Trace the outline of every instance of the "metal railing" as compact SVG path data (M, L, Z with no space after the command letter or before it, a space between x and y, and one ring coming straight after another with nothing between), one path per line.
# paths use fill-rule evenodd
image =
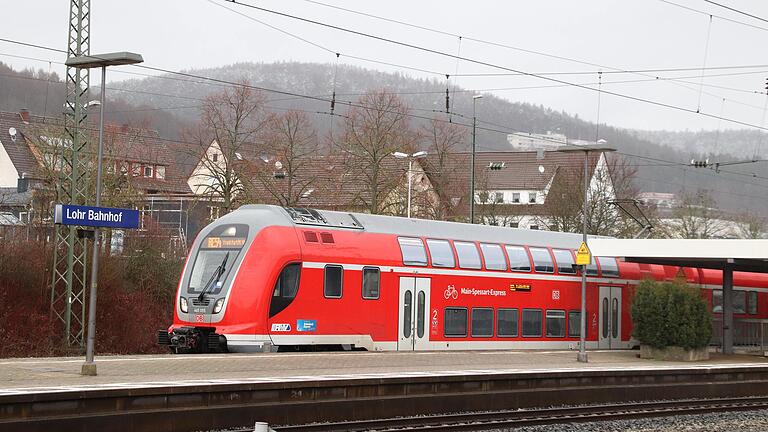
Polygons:
M760 319L734 318L733 322L734 340L734 349L750 352L765 353L768 346L768 319ZM713 331L710 346L714 346L722 348L723 332L722 317L714 317L712 321Z

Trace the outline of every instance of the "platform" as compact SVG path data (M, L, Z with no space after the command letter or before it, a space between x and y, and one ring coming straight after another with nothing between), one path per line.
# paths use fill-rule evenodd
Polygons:
M640 359L637 351L589 351L589 363L577 363L575 351L487 351L433 352L342 352L243 354L97 356L98 376L88 377L79 374L84 358L24 358L0 360L0 395L11 395L75 391L246 383L318 381L325 380L467 375L525 373L570 372L592 370L615 371L695 368L699 369L737 367L768 367L768 358L757 356L712 354L711 360L698 362L664 362Z

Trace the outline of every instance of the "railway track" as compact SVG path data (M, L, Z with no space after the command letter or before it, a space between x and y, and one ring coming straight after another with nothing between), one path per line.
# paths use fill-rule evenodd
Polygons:
M404 417L389 419L371 420L284 426L273 428L279 432L294 431L298 432L331 431L341 432L366 431L388 432L414 430L443 431L473 431L502 428L582 422L595 422L704 413L768 409L768 397L742 397L732 398L702 399L575 406L552 408L513 410L471 413L461 413L427 416Z

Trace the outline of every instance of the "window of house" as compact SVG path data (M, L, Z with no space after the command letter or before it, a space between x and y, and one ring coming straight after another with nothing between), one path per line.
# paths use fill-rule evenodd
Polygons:
M449 337L467 337L467 308L446 308L444 311L444 336Z
M580 337L580 322L581 312L577 310L570 310L568 313L568 337Z
M403 258L404 265L427 266L427 257L424 245L420 238L399 237L398 240Z
M520 203L520 193L516 192L515 191L512 195L512 202L515 203Z
M209 213L209 219L212 220L219 218L220 212L220 207L216 206L210 206L208 207Z
M531 266L530 259L524 247L520 246L506 246L505 248L509 258L510 268L512 271L516 271L531 272Z
M510 225L511 228L519 228L519 222L511 222Z
M507 263L500 245L481 243L481 249L485 261L486 269L493 270L507 270Z
M161 179L165 179L165 175L166 167L164 166L156 166L155 172L156 178Z
M534 225L530 225L529 228L531 230L539 230L539 225L532 224Z
M455 267L455 261L453 251L450 244L447 240L427 239L427 246L429 250L432 261L432 265L436 267L448 267L450 268Z
M528 193L528 202L532 204L535 204L537 200L537 192L533 191L532 191Z
M563 274L577 274L574 266L575 262L574 261L573 256L570 250L557 249L553 249L553 253L557 264L558 273Z
M471 337L493 337L493 309L489 308L473 308L472 310Z
M610 257L596 257L597 261L599 262L603 277L620 277L618 264L616 258Z
M140 164L131 164L131 170L132 176L137 177L141 176L142 174L142 168Z
M499 309L497 312L497 336L502 337L518 337L518 309Z
M144 166L143 169L143 176L149 178L153 177L153 167L151 166Z
M339 265L325 265L324 284L324 296L327 298L342 298L343 276L343 267Z
M118 167L120 174L125 175L130 171L130 163L126 162L118 162Z
M522 337L541 337L542 333L542 311L539 309L523 309L522 316Z
M460 268L471 269L479 269L482 267L479 253L475 243L455 241L454 245L456 249Z
M566 331L566 312L563 310L546 310L546 337L565 337Z
M380 269L377 267L364 267L362 275L362 295L364 299L378 299L380 295Z
M545 273L554 273L554 264L551 256L549 252L546 248L529 248L533 259L534 264L534 268L536 272Z
M212 156L212 160L214 163L219 161L218 160L219 154L217 153L213 153Z
M494 202L497 203L503 203L504 201L504 196L503 192L495 192L494 195Z

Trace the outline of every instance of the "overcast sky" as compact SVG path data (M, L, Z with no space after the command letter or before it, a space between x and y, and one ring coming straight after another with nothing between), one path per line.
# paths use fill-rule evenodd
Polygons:
M768 23L738 14L701 0L669 0L706 13L699 13L659 0L423 1L385 1L319 0L324 3L399 20L464 36L460 44L458 37L411 28L358 15L303 0L243 0L248 3L390 38L525 72L589 72L581 75L550 75L555 79L596 87L598 70L604 71L602 89L667 104L725 117L761 126L767 96L750 92L763 91L768 73ZM91 54L127 50L143 54L147 65L177 70L249 62L297 61L334 63L334 51L342 54L340 62L388 71L398 71L411 76L443 79L449 73L459 86L495 94L509 100L540 104L594 121L598 114L598 92L572 87L529 88L558 84L538 78L522 76L460 77L464 74L502 73L506 71L352 35L255 10L221 0L92 0ZM66 49L69 2L62 0L3 1L0 38ZM745 127L696 114L682 112L602 93L599 113L600 122L628 128L686 130ZM63 54L0 42L0 61L19 67L50 68L48 63L11 56L21 56L63 62ZM613 69L701 68L704 63L708 29L710 33L706 59L707 67L761 65L765 67L706 70L704 75L738 74L704 78L703 93L699 86L701 70L639 74L608 74ZM724 0L718 2L768 19L768 1ZM601 65L595 66L472 41L468 37ZM249 16L310 41L332 52L299 40L243 16ZM108 81L133 77L120 71L138 71L130 67L112 68ZM350 55L434 72L421 72L354 59ZM682 77L687 83L654 79L658 77ZM52 69L63 75L64 66L52 63ZM740 21L751 26L733 23L721 18ZM91 83L99 83L95 73ZM630 80L643 82L610 83Z

